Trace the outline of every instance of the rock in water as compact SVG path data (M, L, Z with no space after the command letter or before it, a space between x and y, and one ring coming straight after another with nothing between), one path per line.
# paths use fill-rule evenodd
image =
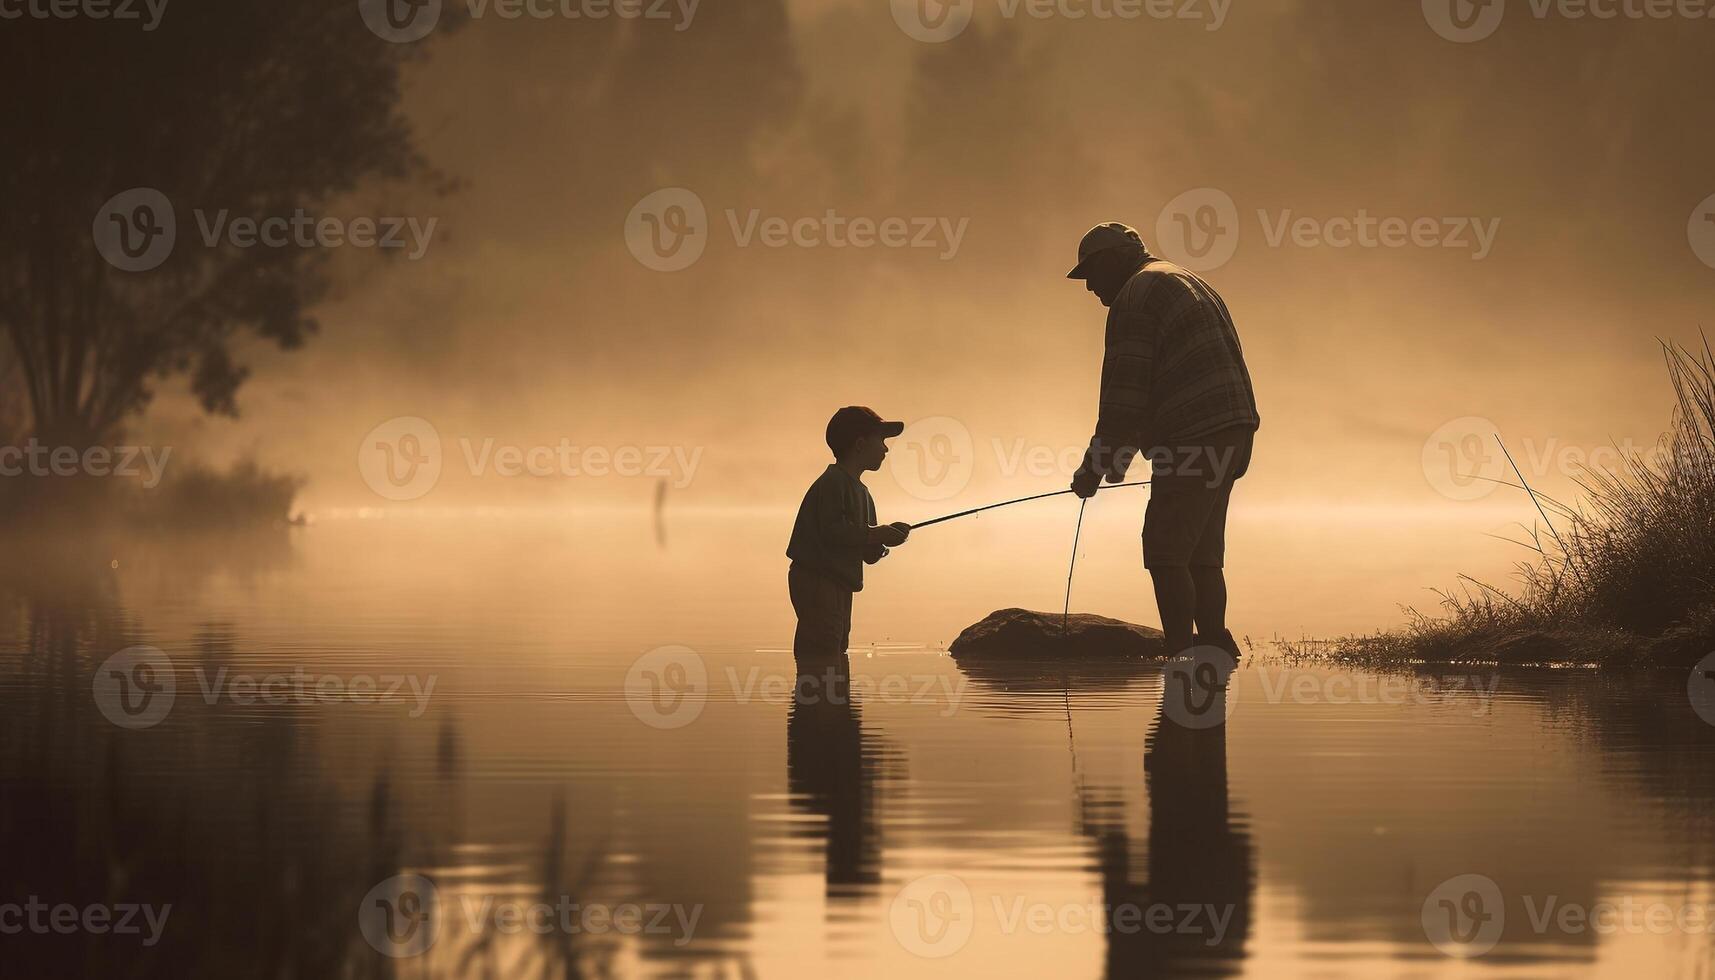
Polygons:
M995 611L961 632L948 649L955 660L1014 661L1068 659L1129 659L1165 657L1162 633L1158 630L1092 614L1072 614L1066 618L1063 636L1061 614L1036 612L1015 608Z

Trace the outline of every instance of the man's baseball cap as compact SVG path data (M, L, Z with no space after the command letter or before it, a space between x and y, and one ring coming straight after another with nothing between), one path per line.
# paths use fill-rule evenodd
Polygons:
M1068 279L1079 280L1088 278L1086 264L1090 258L1098 253L1117 247L1143 247L1144 243L1136 230L1120 222L1107 222L1091 228L1080 241L1078 253L1078 263L1068 275Z
M849 449L860 437L877 433L889 437L900 435L905 427L903 422L884 420L870 408L859 406L849 406L840 409L831 417L826 429L825 440L829 448L837 456Z

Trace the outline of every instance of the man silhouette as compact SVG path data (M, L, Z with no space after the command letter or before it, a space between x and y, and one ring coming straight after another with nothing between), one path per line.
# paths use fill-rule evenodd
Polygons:
M1080 242L1078 263L1067 278L1082 281L1108 310L1098 423L1085 458L1071 485L1081 499L1093 496L1102 481L1121 483L1134 456L1141 451L1152 463L1152 486L1143 532L1144 563L1151 575L1168 651L1179 652L1199 644L1219 646L1237 661L1239 650L1225 624L1227 592L1223 571L1225 523L1234 482L1248 470L1259 415L1237 333L1224 301L1208 283L1186 269L1152 256L1135 230L1115 221L1093 227Z

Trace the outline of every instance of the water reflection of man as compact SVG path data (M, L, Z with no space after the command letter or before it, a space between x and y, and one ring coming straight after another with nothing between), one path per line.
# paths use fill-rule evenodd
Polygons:
M1229 805L1226 754L1226 687L1206 685L1195 671L1170 671L1158 715L1145 743L1145 782L1150 814L1146 883L1132 883L1130 845L1122 828L1099 834L1104 904L1108 911L1107 977L1112 978L1187 974L1218 975L1237 973L1244 954L1254 890L1253 857L1249 834L1235 821ZM1195 715L1182 710L1186 703L1197 705Z
M827 895L854 894L879 882L879 843L875 825L874 783L877 766L873 738L863 734L859 709L853 697L849 663L841 658L817 664L802 664L797 675L787 726L788 787L794 807L825 818Z

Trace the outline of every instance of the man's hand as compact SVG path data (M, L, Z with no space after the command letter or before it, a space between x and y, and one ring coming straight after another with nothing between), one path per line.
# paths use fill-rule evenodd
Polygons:
M878 541L873 542L866 546L863 557L863 561L867 564L873 565L877 563L889 553L888 549Z
M874 529L874 538L887 547L895 547L902 544L907 540L910 530L910 526L902 522L897 522L892 524L879 526Z
M1088 499L1095 495L1100 485L1101 479L1100 475L1087 467L1081 467L1075 475L1071 483L1071 490L1081 499Z

